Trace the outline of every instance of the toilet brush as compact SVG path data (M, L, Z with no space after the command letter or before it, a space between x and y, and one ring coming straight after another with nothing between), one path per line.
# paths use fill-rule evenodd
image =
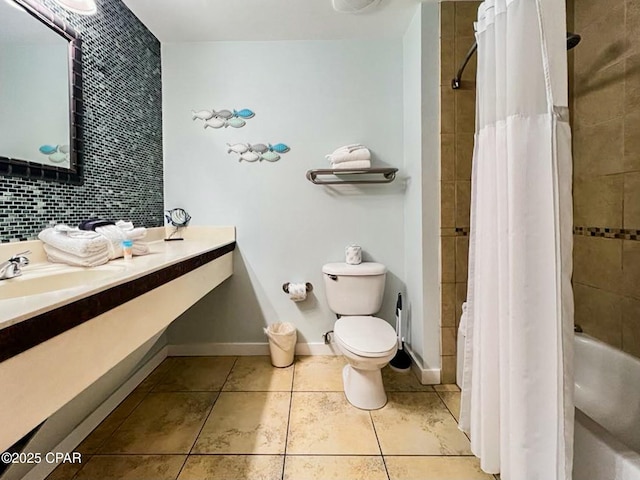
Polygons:
M396 331L398 339L398 350L396 354L389 364L392 369L401 372L407 372L411 367L411 359L404 349L404 339L402 336L402 298L401 293L399 293L396 305Z

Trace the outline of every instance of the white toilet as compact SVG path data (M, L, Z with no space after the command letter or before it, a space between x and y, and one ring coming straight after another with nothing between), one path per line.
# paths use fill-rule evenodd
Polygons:
M348 362L343 371L344 392L349 402L357 408L368 410L378 409L384 406L387 400L382 381L381 369L395 356L398 347L395 330L384 320L371 315L379 311L382 303L385 283L386 267L380 263L365 262L357 265L342 263L329 263L322 267L328 303L331 310L340 316L334 326L334 339Z

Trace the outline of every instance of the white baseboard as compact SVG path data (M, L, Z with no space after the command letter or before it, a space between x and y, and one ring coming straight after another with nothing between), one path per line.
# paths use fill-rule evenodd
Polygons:
M441 369L427 369L423 368L422 362L416 354L405 344L404 348L412 359L412 371L415 373L421 384L426 385L433 385L441 383Z
M342 355L339 349L335 343L326 344L318 342L319 343L298 343L296 346L296 355Z
M204 343L200 344L192 344L168 345L168 356L234 356L238 355L243 356L254 356L269 355L269 347L267 343Z
M117 407L167 356L169 349L165 346L120 387L116 391L85 419L61 442L54 448L50 451L61 452L71 452ZM54 463L41 462L28 472L28 474L22 480L41 480L46 478L58 465Z
M269 355L269 344L265 342L263 343L215 343L168 345L168 356L256 356ZM405 348L412 360L412 369L421 383L425 385L440 384L441 369L424 369L418 357L405 344ZM295 355L341 355L337 346L333 343L328 345L319 342L317 343L296 343Z
M263 343L212 343L194 344L168 345L168 356L256 356L269 355L269 344L265 342ZM327 345L323 343L297 343L295 351L296 355L340 355L337 347L333 344Z

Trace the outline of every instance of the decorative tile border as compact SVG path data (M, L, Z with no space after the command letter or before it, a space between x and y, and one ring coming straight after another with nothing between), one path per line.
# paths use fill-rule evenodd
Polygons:
M440 237L452 237L469 236L470 228L468 227L457 227L453 228L440 228Z
M640 230L632 229L620 229L605 227L595 227L573 226L573 233L577 235L615 239L620 239L634 241L640 241ZM441 236L446 237L450 237L469 236L470 231L470 227L457 227L453 228L441 228Z
M615 239L621 239L635 241L640 241L640 230L630 229L622 229L603 227L593 227L575 226L573 229L573 233L577 235L606 238Z

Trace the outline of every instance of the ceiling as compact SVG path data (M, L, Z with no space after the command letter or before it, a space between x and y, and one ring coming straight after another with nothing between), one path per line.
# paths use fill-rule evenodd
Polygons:
M420 0L382 0L378 6L360 14L339 13L333 10L331 0L124 0L124 2L161 42L179 42L293 40L315 40L401 38L415 12Z

